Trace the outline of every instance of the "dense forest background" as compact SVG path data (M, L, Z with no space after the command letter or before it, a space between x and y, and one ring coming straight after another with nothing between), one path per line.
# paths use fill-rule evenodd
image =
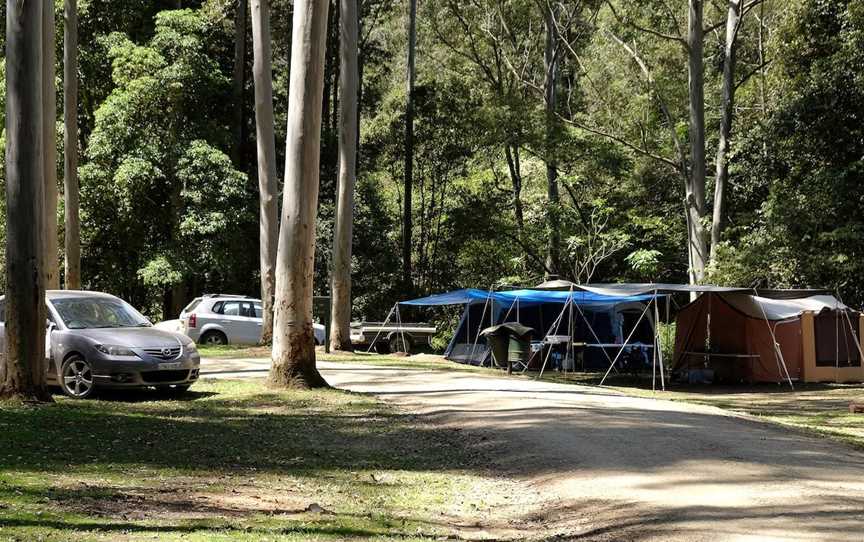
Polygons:
M353 259L354 310L356 318L381 319L395 300L446 289L534 284L550 274L582 282L688 281L687 227L682 176L677 164L688 138L687 11L686 0L585 0L555 3L556 71L553 106L549 112L546 2L538 0L443 0L418 4L410 275L403 276L403 234L407 28L407 2L361 1L361 71L360 136ZM122 296L154 317L174 317L190 298L203 292L259 293L257 191L250 26L245 0L79 0L82 286ZM754 287L825 287L837 290L846 303L860 308L864 293L864 3L853 0L768 0L745 3L737 44L737 70L723 236L709 264L707 282ZM328 293L337 163L338 4L331 5L326 69L315 289L321 296ZM706 1L704 51L707 200L710 207L721 112L726 3ZM283 162L292 11L288 0L271 1L277 150ZM62 195L62 98L58 96L58 177ZM57 6L57 74L62 74L62 1ZM549 198L549 166L554 166L560 194ZM561 254L551 261L546 254L553 238Z

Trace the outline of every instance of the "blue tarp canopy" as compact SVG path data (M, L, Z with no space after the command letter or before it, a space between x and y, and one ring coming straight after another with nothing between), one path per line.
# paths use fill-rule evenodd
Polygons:
M550 303L565 303L571 296L573 303L581 305L607 305L628 302L648 301L653 298L654 294L608 296L586 291L547 291L527 289L493 292L476 289L461 289L449 292L438 294L412 300L400 302L401 305L420 306L435 306L469 304L479 302L484 303L488 301L507 306L511 305L517 301L522 306Z

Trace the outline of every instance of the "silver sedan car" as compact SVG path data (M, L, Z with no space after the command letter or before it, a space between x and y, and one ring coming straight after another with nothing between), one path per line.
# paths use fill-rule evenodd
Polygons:
M49 385L58 385L66 395L76 398L87 398L98 388L139 388L152 387L174 393L183 393L198 379L200 358L194 342L182 334L155 329L148 320L125 301L105 293L82 291L52 291L46 292L48 320L46 338L47 376ZM4 317L0 327L0 339L5 349L5 297L0 297L0 314Z

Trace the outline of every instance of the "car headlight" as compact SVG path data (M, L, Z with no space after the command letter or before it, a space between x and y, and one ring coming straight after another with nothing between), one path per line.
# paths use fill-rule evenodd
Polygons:
M191 354L197 352L197 347L195 343L193 342L187 343L189 344L184 345L186 352Z
M126 357L138 357L138 355L132 350L126 347L115 345L107 345L97 344L95 347L97 351L109 356Z

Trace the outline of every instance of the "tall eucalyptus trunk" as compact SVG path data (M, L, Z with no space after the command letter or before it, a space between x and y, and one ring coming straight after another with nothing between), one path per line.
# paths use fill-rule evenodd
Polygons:
M717 249L721 241L724 222L725 208L725 194L728 181L728 157L734 110L736 54L737 44L737 36L741 20L741 0L728 0L722 84L722 98L721 116L716 164L715 186L711 236L711 258L715 258Z
M351 272L354 190L356 177L359 75L358 62L358 30L359 24L357 0L340 0L340 53L339 87L340 91L339 106L339 168L336 217L333 245L333 265L330 338L331 350L348 350L352 348L350 336L350 324L352 304L351 293Z
M275 291L275 273L278 237L278 187L274 127L272 76L272 61L270 19L268 0L251 0L251 8L253 43L253 76L255 91L256 134L259 192L259 254L263 316L261 342L265 344L272 342L273 322L273 307Z
M402 242L403 280L405 286L410 288L412 284L412 235L413 225L412 214L413 165L414 143L414 97L415 75L416 35L416 0L409 0L408 25L408 41L406 83L406 107L404 145L405 158L404 171Z
M64 0L64 77L63 81L64 95L64 190L65 234L64 238L65 266L65 289L81 289L80 254L79 185L77 172L78 162L78 120L77 116L78 98L78 81L77 77L78 65L78 31L77 0Z
M45 383L45 338L46 322L44 292L45 275L42 268L44 236L42 215L45 210L43 199L44 194L43 117L44 107L42 96L43 83L42 32L44 2L21 2L17 0L7 0L6 14L6 273L8 285L5 300L5 354L0 361L0 397L11 397L29 400L50 400Z
M688 236L688 250L690 262L690 283L698 283L704 280L709 257L707 240L703 219L706 215L705 204L705 182L706 176L705 145L704 92L703 33L703 0L689 0L688 33L687 41L689 88L689 120L690 170L685 189L685 207L687 216Z
M546 211L547 241L546 261L547 279L550 274L558 274L560 266L560 250L561 240L559 215L560 211L560 201L557 166L554 156L555 150L554 140L555 136L555 119L557 96L558 68L558 38L553 5L551 3L544 8L544 15L546 39L544 56L545 78L546 147L547 207Z
M276 271L276 290L272 358L269 382L276 387L320 387L328 385L316 368L312 315L315 238L319 177L322 100L328 0L295 0L294 7L289 91L284 192Z
M43 142L44 210L43 219L45 223L43 232L44 238L43 250L45 285L46 289L59 289L58 228L57 205L58 199L57 176L56 119L55 59L55 19L54 0L44 0L42 31L42 63Z

